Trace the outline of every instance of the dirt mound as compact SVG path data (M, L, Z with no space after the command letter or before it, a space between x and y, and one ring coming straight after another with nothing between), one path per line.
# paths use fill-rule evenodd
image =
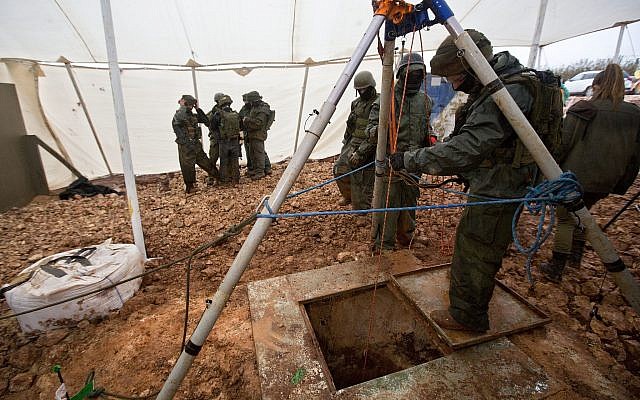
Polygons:
M160 388L178 357L183 329L185 285L185 263L145 277L140 291L120 310L100 320L83 321L73 326L38 335L22 335L15 320L0 320L0 397L7 399L51 399L59 381L50 370L51 366L59 363L70 393L78 391L90 371L94 369L97 383L109 392L140 396L152 394ZM554 318L552 325L510 337L551 376L567 386L557 398L629 399L640 396L640 319L625 302L610 279L601 280L604 268L590 248L580 269L569 269L561 286L539 280L535 292L530 291L524 272L524 257L512 249L498 277ZM355 216L279 219L268 232L175 398L188 399L260 399L260 385L253 345L246 286L248 282L343 262L369 254L369 227ZM157 266L189 253L199 245L212 240L255 210L260 199L271 192L285 166L275 165L274 175L255 183L244 177L240 186L208 188L201 184L196 195L185 196L180 174L165 174L139 180L138 191L148 256L157 258L148 265ZM32 262L44 256L69 249L96 244L113 237L114 242L132 243L125 196L110 195L67 201L41 197L24 208L6 211L0 219L0 282L7 282ZM222 246L207 250L193 263L188 333L192 332L205 306L205 300L213 295L249 231L249 226ZM419 212L417 238L411 249L418 258L430 262L449 261L459 210ZM640 270L639 211L632 206L607 232L627 265L637 277ZM290 212L337 209L339 196L336 185L330 185L288 201L281 210ZM308 162L293 190L306 188L331 177L331 162ZM611 196L592 210L601 224L607 221L624 202L621 196ZM435 190L422 192L421 205L460 201L454 196ZM531 237L536 220L525 216L520 227L521 235ZM535 265L550 255L551 240L547 242L535 260ZM589 315L599 296L601 283L603 296L596 319ZM639 182L628 191L634 195L640 188ZM0 311L8 312L6 302L2 301Z

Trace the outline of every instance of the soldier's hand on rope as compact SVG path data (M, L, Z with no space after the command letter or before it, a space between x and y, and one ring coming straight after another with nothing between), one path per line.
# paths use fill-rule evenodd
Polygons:
M357 152L353 152L350 156L348 161L351 167L355 168L360 166L362 159L358 153Z
M393 170L399 171L405 168L404 163L404 152L398 152L389 156L389 162Z

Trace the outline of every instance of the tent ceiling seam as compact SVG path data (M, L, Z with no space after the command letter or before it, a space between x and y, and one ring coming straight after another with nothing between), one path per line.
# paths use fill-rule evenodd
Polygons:
M459 22L462 23L469 14L480 4L482 0L477 0L475 4L459 19Z
M293 0L293 16L292 20L291 37L290 45L291 47L291 62L294 62L294 40L295 32L296 16L297 0Z
M97 62L97 60L93 54L90 48L78 29L75 25L71 20L69 16L65 11L60 4L58 0L54 0L54 2L57 6L66 19L73 29L74 31L85 47L91 58L92 58L93 62Z

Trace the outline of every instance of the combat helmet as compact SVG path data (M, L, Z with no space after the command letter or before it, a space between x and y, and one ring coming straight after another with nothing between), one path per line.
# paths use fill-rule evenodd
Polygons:
M214 101L217 103L219 103L220 99L224 96L226 96L222 93L219 92L214 95Z
M243 100L247 101L248 102L252 102L257 101L262 99L262 96L260 96L259 92L255 91L251 91L243 95Z
M192 95L184 94L186 95L182 95L181 99L184 100L185 104L187 107L191 107L195 105L197 101L195 97L191 96Z
M407 73L404 69L409 64L409 72L417 70L421 70L426 73L426 67L423 59L420 54L411 52L404 55L401 60L397 67L396 78L401 78L403 77L401 73Z
M354 78L354 86L355 90L364 89L368 87L376 87L376 82L371 72L367 71L360 71Z
M460 74L470 70L470 68L464 57L459 54L459 50L454 41L454 37L450 35L441 43L430 63L432 73L441 76L451 76ZM490 42L483 33L472 29L465 30L487 60L491 59L493 55L493 50Z
M231 105L233 101L232 100L230 96L225 94L221 94L220 98L217 101L218 105L222 107L222 106Z

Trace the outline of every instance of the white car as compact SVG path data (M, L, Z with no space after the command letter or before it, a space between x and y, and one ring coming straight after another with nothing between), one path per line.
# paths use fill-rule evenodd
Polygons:
M578 74L564 82L565 85L569 91L570 95L576 95L591 96L593 93L592 83L594 78L600 71L596 70L597 71L586 71ZM631 93L631 81L627 73L623 71L625 89L625 93Z

